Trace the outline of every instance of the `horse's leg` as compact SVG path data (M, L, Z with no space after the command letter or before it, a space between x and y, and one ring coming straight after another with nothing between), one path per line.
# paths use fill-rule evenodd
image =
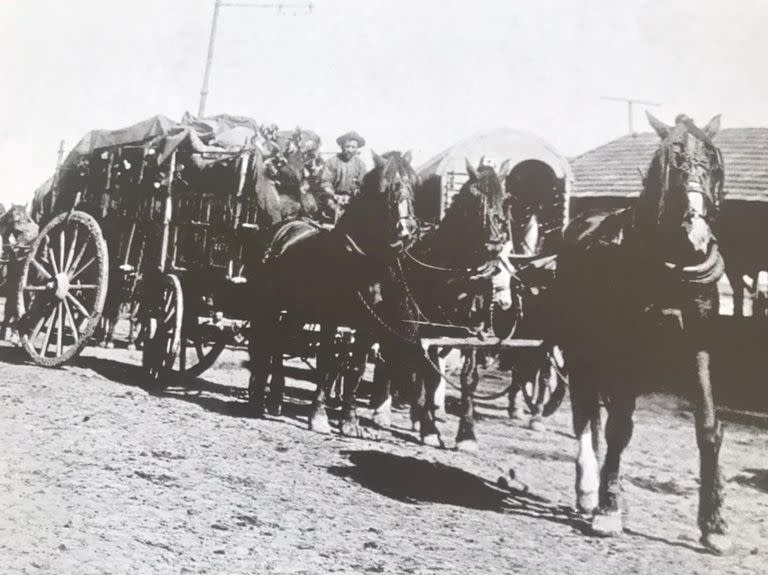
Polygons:
M341 434L350 437L364 437L370 435L361 427L356 408L357 392L365 370L367 354L372 344L372 340L369 334L360 330L356 333L351 356L350 364L344 375L344 388L342 400L342 409L340 425Z
M508 400L508 406L507 410L509 418L516 420L524 419L525 411L523 405L522 389L521 380L525 378L521 375L523 371L522 366L515 366L513 365L510 370L510 386L507 394Z
M624 505L620 473L621 455L630 442L633 431L633 416L636 399L633 391L627 386L614 386L611 390L608 405L608 415L605 432L606 444L606 454L600 477L599 502L598 508L592 520L593 533L604 536L613 536L620 535L623 531L623 519Z
M444 443L440 435L436 422L436 415L437 407L436 400L439 387L442 381L442 376L439 370L439 352L435 346L429 348L427 355L428 360L421 356L419 362L415 362L414 365L420 366L416 373L417 379L415 384L413 405L417 411L421 439L423 444L435 447L444 447ZM414 421L413 406L411 420Z
M569 381L572 415L573 430L578 443L576 459L576 480L575 484L577 509L584 513L592 513L598 506L598 494L600 482L598 456L597 451L599 427L599 400L596 383L583 368L572 364L569 368Z
M269 385L269 392L267 398L267 409L271 416L280 416L282 413L282 406L285 384L285 379L282 348L280 344L285 336L285 334L278 333L273 339L271 354L271 377Z
M381 352L376 360L375 364L373 380L373 387L370 401L370 405L373 409L372 419L374 424L380 428L387 429L391 426L391 411L392 401L391 392L392 370L392 364L395 359L390 356L388 346L382 342L381 348Z
M132 302L129 307L129 323L128 340L127 344L129 350L135 350L137 347L137 332L139 317L138 302Z
M460 379L461 387L461 411L459 425L456 440L456 446L458 450L473 451L477 451L478 447L477 441L474 429L474 407L472 393L477 384L475 380L477 377L477 350L472 350L463 352L464 360L462 366Z
M743 271L739 269L740 270L729 270L727 276L732 288L733 314L734 318L743 318L744 291L746 286L743 277Z
M254 321L249 339L250 376L249 380L248 399L252 414L258 417L263 417L265 406L265 392L271 368L271 347L269 343L270 335L268 331L271 326L265 321Z
M727 524L722 515L723 495L723 486L719 461L719 454L723 436L722 425L717 418L711 381L710 364L710 355L702 322L690 322L686 325L690 331L686 335L693 344L695 355L695 370L697 386L696 429L697 442L700 456L700 485L698 519L698 524L702 534L701 541L712 552L720 554L728 552L733 544L727 534Z
M308 421L308 428L319 433L330 434L331 428L326 411L326 397L328 386L333 382L328 380L334 376L331 369L333 350L333 342L335 334L335 326L330 326L323 324L320 329L320 338L317 361L317 386Z

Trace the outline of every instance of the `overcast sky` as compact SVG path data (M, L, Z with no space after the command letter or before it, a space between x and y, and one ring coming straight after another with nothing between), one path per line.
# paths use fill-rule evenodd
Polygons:
M567 156L574 156L627 132L626 105L602 100L601 96L631 97L663 102L654 112L669 123L682 110L702 124L720 112L725 126L768 126L768 75L763 62L768 51L768 0L452 0L313 0L312 12L228 7L221 9L207 112L245 115L288 128L299 125L318 131L329 150L338 134L353 128L362 133L374 150L413 149L416 165L458 140L480 130L504 126L532 131ZM121 128L159 113L178 120L185 111L197 112L214 0L0 0L0 202L25 201L54 168L59 140L71 147L91 128ZM638 129L647 130L640 106L634 118Z

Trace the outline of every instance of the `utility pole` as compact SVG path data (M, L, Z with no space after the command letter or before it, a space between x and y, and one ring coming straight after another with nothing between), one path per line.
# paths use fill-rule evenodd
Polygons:
M212 20L206 61L198 111L198 117L204 117L207 98L209 92L208 87L211 70L212 66L219 11L223 7L246 8L276 9L281 13L286 9L293 9L294 16L297 9L306 9L310 14L314 5L310 2L289 3L279 2L272 2L268 3L260 2L249 2L245 1L235 2L231 2L223 0L214 0L214 10Z
M627 104L628 121L628 126L629 134L635 134L633 123L633 105L638 104L646 106L660 107L663 103L630 98L614 97L603 97L600 99L606 100L624 102Z

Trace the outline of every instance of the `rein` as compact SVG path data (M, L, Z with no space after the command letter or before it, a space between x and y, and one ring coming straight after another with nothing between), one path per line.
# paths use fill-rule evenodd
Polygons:
M475 268L466 268L456 267L456 268L434 265L423 261L414 256L409 250L405 250L405 255L416 264L426 269L436 271L449 273L474 275L479 274L487 270L488 267L494 263L493 261L487 262Z

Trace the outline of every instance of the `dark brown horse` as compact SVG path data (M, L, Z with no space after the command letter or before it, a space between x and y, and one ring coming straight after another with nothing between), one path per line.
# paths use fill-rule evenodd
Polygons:
M507 240L503 191L497 174L490 166L484 166L477 170L467 161L468 180L456 195L438 228L419 241L409 253L405 275L417 312L413 320L424 326L421 334L462 335L489 328L487 312L493 296L491 282L485 271L493 272L499 247ZM478 365L479 353L474 350L463 352L463 364L461 372L461 409L456 444L459 449L476 450L473 394L479 381ZM442 445L434 420L434 395L440 380L437 354L433 351L413 410L412 419L420 422L422 442L432 445ZM374 415L375 419L386 423L389 418L387 398L390 389L378 388L373 404L378 406ZM386 386L386 379L379 383Z
M723 166L721 154L712 141L719 128L719 115L701 130L686 116L678 116L675 126L667 126L649 114L650 123L661 138L661 146L652 159L640 198L632 209L610 212L589 212L573 220L566 229L563 248L558 261L558 281L560 337L569 366L573 422L578 444L576 467L577 507L592 514L592 528L597 535L619 535L624 528L620 459L632 436L636 395L643 389L638 385L653 357L663 327L675 327L680 345L676 350L696 391L696 434L700 455L700 489L698 521L704 546L715 552L725 552L730 546L722 513L722 486L718 459L723 433L715 411L710 375L711 319L719 315L717 282L724 268L713 229L723 196ZM609 412L604 432L607 448L600 473L596 451L601 401Z
M16 319L17 307L17 283L21 269L21 265L28 248L38 235L39 230L38 226L30 217L25 206L21 205L13 205L0 216L0 256L7 260L4 281L2 285L2 295L6 296L4 315L0 329L0 339L6 339L8 331L13 325Z
M373 285L392 283L394 264L398 255L409 246L417 230L413 211L413 191L417 178L410 164L410 155L394 152L375 158L376 167L365 176L361 192L349 206L333 230L326 230L310 222L296 220L277 226L266 240L267 250L256 249L248 267L254 289L250 315L253 328L249 344L251 374L248 399L258 415L267 409L272 413L279 413L283 391L282 354L288 338L295 337L297 326L312 322L323 326L318 359L319 381L309 420L309 428L321 432L330 432L325 406L330 384L332 342L338 326L349 326L357 330L351 364L356 373L351 373L344 387L341 427L342 434L356 436L363 434L356 415L355 395L367 354L373 340L394 338L410 349L420 351L414 330L406 328L399 318L374 307L369 295ZM269 384L269 395L265 399L265 391ZM385 287L382 293L394 293Z

